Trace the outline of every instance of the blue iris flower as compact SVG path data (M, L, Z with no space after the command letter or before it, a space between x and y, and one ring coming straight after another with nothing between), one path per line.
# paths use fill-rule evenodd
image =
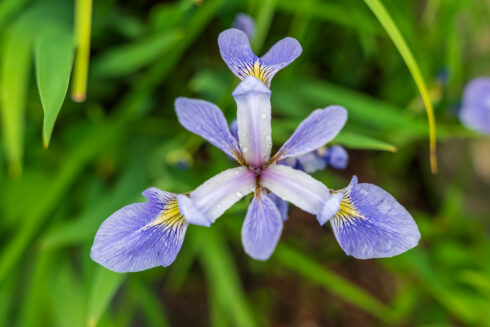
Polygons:
M474 79L468 83L464 91L462 105L459 114L460 119L464 125L471 129L479 132L483 134L490 134L490 77L480 77L475 79Z
M339 244L347 254L359 258L389 257L402 253L417 245L420 235L416 224L410 214L388 193L375 185L358 183L355 176L347 188L334 192L302 170L280 164L291 158L299 158L319 149L334 138L343 127L347 119L347 110L339 106L331 106L313 111L297 128L276 154L272 155L270 90L267 85L270 80L259 79L254 76L243 76L243 80L232 93L237 105L237 139L232 135L224 115L217 106L204 100L179 98L174 103L179 122L189 131L199 135L234 159L240 167L228 169L209 179L188 194L177 194L151 188L143 192L147 202L131 204L117 211L105 220L97 232L91 252L92 259L109 269L119 272L139 271L160 265L166 267L174 261L182 245L188 224L209 226L229 208L248 194L254 193L242 227L242 243L246 253L256 260L266 260L271 256L280 238L284 222L287 217L287 201L315 216L321 225L329 221ZM234 52L236 62L245 62L249 56L245 48L244 54ZM274 58L284 57L279 53L281 49L289 53L286 57L293 58L285 47L274 48ZM234 30L230 30L235 36L240 35Z

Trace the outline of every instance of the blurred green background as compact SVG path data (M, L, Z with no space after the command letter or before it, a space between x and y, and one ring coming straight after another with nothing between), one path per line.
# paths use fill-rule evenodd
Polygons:
M429 0L383 1L387 12L410 49L431 96L437 120L439 174L430 174L428 128L423 102L405 61L375 13L379 0L224 0L182 1L94 0L92 26L89 30L90 1L1 0L0 5L0 102L2 138L0 144L0 326L490 326L490 140L462 128L456 116L465 83L476 76L490 75L490 2L483 0ZM328 226L320 227L314 217L292 207L278 247L268 262L253 261L241 250L240 231L248 201L240 201L209 229L190 225L183 248L172 266L138 273L115 274L90 261L89 250L100 223L119 207L142 200L141 191L152 185L171 192L187 192L232 163L224 154L178 125L172 103L177 96L204 98L219 105L231 122L236 109L231 92L238 82L219 57L217 34L231 26L237 12L250 13L258 25L253 48L259 55L284 36L296 37L303 46L303 55L276 76L272 84L273 140L278 147L313 109L337 103L346 107L350 116L344 131L333 141L348 148L351 159L346 171L320 171L314 176L332 188L343 188L354 174L391 192L413 215L423 235L419 247L395 258L361 261L344 255ZM89 66L88 83L83 79ZM91 32L91 50L87 41Z

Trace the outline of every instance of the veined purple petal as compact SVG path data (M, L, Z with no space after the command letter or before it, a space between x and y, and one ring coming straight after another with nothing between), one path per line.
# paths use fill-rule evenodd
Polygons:
M317 154L317 151L313 151L308 153L307 153L297 157L297 159L303 168L304 171L311 174L317 171L323 170L326 168L327 164L326 160L322 157Z
M228 29L220 34L218 38L218 42L221 54L224 61L235 75L242 79L248 76L254 76L270 88L271 80L276 73L296 59L301 54L302 49L298 41L293 38L288 37L281 40L274 45L260 60L252 51L246 34L238 29Z
M484 77L473 79L466 87L463 96L463 103L459 115L460 119L464 125L471 129L478 131L484 134L490 134L490 78Z
M156 188L150 188L143 192L148 202L131 204L117 211L104 221L97 232L91 251L91 258L108 269L118 272L132 272L144 270L161 265L165 267L171 264L175 259L182 245L188 224L180 213L175 194L162 191Z
M237 115L238 135L240 147L244 157L247 163L255 167L260 167L269 160L272 146L271 133L271 107L270 98L271 92L264 84L254 77L248 76L238 85L233 94L237 104Z
M256 175L245 167L238 167L226 170L208 180L196 189L190 193L189 197L182 195L178 197L179 207L187 222L198 225L209 226L229 208L243 197L253 191L256 186Z
M318 109L311 113L298 127L289 139L284 144L278 152L279 160L289 157L297 157L319 148L334 138L340 131L344 125L347 119L347 112L344 107L336 106L330 106L323 109Z
M376 185L363 183L358 184L357 177L354 176L349 186L341 192L343 198L339 210L330 221L336 238L342 248L347 254L359 259L390 257L400 254L416 246L420 238L420 233L416 224L412 217L403 206L399 203L388 193Z
M203 100L184 98L177 98L175 102L175 107L179 122L188 130L202 137L212 144L219 148L231 157L236 159L240 156L240 151L237 142L230 132L228 128L227 122L221 110L215 105L209 102Z
M349 156L345 148L339 145L331 146L328 150L328 164L334 168L337 169L344 169L348 166Z
M256 260L267 260L273 252L279 240L282 231L283 223L281 215L274 202L266 194L262 193L259 195L255 195L249 206L245 220L242 229L242 242L246 253Z
M275 204L281 215L282 220L285 221L289 218L288 217L289 206L288 202L280 198L280 197L273 193L269 193L268 196Z
M254 63L259 59L253 52L250 46L249 40L246 34L242 31L238 29L233 28L223 31L218 38L218 43L221 55L226 64L235 75L241 79L249 75L249 72L253 70Z
M233 27L242 31L246 34L250 41L253 37L255 33L255 23L253 19L249 15L242 13L240 13L236 15L235 20L233 24Z
M267 53L260 58L261 64L268 68L268 79L271 80L278 71L287 66L297 58L302 52L302 48L299 42L295 39L291 37L286 37L276 43L271 47Z
M261 172L260 179L261 184L279 197L292 203L303 210L313 214L320 214L326 202L331 196L330 192L326 186L309 175L303 172L284 165L272 165Z

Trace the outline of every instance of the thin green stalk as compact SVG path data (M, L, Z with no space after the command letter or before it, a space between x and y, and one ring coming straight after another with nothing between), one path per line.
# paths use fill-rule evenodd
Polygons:
M92 18L92 0L76 0L75 13L75 43L77 47L74 70L72 92L71 96L74 101L79 102L83 102L86 98L90 51L91 20Z
M380 0L364 0L367 5L375 15L392 40L406 64L418 88L425 106L427 114L429 126L430 150L430 159L431 169L433 173L437 173L436 141L436 125L433 107L430 98L426 85L416 61L399 30Z

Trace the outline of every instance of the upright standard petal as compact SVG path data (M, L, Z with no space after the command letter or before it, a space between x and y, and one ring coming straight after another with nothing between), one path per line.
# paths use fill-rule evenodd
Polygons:
M188 130L202 137L212 144L219 148L231 157L239 160L241 154L236 140L230 132L225 118L221 110L215 105L209 102L203 100L183 98L177 98L175 102L175 107L179 122Z
M484 134L490 134L490 78L482 77L473 80L466 86L463 97L463 102L462 107L459 113L459 117L463 124L469 128Z
M131 204L117 211L103 222L96 235L91 251L91 258L108 269L118 272L133 272L148 269L160 265L166 267L174 261L182 245L188 224L180 213L176 198L176 194L165 192L155 188L151 188L142 193L147 198L147 202Z
M208 180L196 189L190 193L189 197L181 194L178 198L178 203L181 211L187 222L194 224L205 226L209 226L229 208L243 197L253 191L256 186L256 175L245 167L239 167L226 170Z
M269 160L272 146L271 133L271 107L270 98L271 92L264 84L254 77L250 76L242 81L233 92L233 96L237 104L237 119L239 144L246 162L253 167L260 167Z
M260 58L261 64L267 68L267 76L270 81L278 71L287 66L297 58L299 57L302 52L302 48L299 42L295 39L290 37L286 37L276 43L271 47L267 53Z
M253 37L255 33L255 23L253 19L249 15L242 13L238 13L235 18L233 25L233 27L242 31L246 34L250 41Z
M261 184L279 197L292 203L303 210L313 214L320 214L327 201L331 196L330 192L326 186L309 175L303 172L284 165L272 165L261 172L260 179Z
M359 259L390 257L400 254L416 246L420 238L420 233L414 220L404 207L385 191L379 187L372 184L362 183L358 184L357 177L354 176L349 186L340 192L343 196L339 210L330 221L336 238L345 253Z
M340 131L344 125L347 119L347 112L344 107L336 106L330 106L323 109L318 109L311 113L298 127L292 135L283 145L276 155L276 159L279 160L289 157L297 157L319 148L334 138Z
M276 73L296 59L301 54L302 49L298 41L293 38L285 38L276 43L260 60L252 51L246 33L237 29L230 29L221 33L218 38L218 42L221 54L224 61L235 75L242 79L248 76L254 76L270 88L271 80Z
M253 71L255 62L259 61L258 58L253 52L250 46L249 40L246 34L242 31L235 28L234 28L223 31L218 38L218 43L221 55L223 59L232 72L238 77L242 79L251 74L249 73Z
M249 206L244 223L242 227L242 242L246 253L256 260L267 260L273 252L279 240L282 231L283 223L280 212L273 201L268 195L262 193L255 196Z

